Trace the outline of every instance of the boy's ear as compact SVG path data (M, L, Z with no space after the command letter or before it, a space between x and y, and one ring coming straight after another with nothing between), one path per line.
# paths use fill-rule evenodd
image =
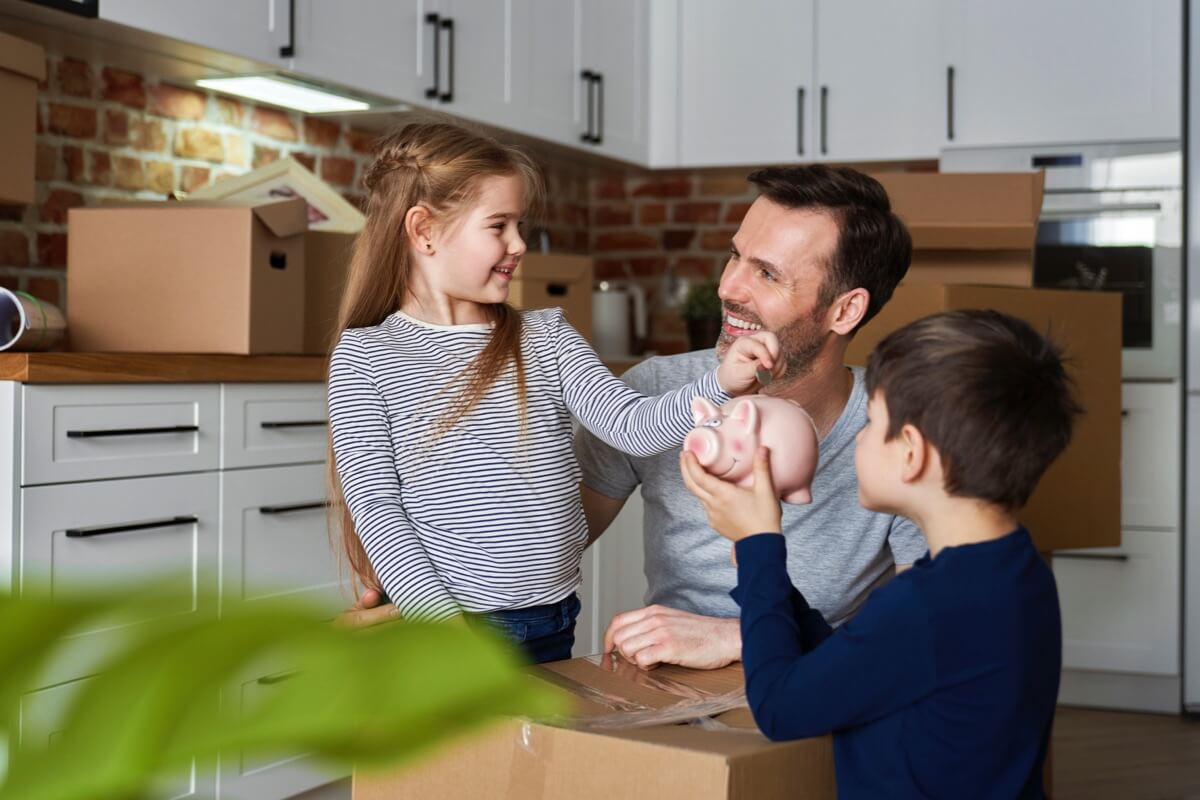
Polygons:
M858 325L867 313L870 297L868 290L862 287L858 287L839 296L831 306L832 317L830 321L830 326L833 332L842 335L849 335Z
M930 466L930 460L929 444L921 432L914 426L906 423L898 434L904 446L904 450L901 479L906 483L913 483L919 480Z
M404 221L405 234L411 243L419 250L425 250L428 244L432 243L433 227L433 218L428 208L421 205L415 205L407 211Z

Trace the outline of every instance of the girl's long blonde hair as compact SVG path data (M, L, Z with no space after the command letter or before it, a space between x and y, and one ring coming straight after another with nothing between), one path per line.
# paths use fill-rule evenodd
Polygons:
M444 122L410 123L379 140L376 158L363 176L368 195L365 225L357 237L339 310L337 331L378 325L400 308L409 291L412 266L411 244L404 228L407 211L418 205L428 209L436 224L444 228L456 222L478 199L482 178L514 175L523 181L526 212L540 208L544 189L540 173L527 156L485 134ZM520 315L506 303L485 306L485 312L494 326L488 343L457 378L462 391L437 429L442 434L472 409L510 365L515 369L520 407L524 415L526 387L520 340ZM336 469L331 434L328 461L331 537L338 540L353 574L365 587L383 591L353 526Z

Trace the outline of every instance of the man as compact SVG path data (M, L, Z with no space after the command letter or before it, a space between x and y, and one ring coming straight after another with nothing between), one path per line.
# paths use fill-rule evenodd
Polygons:
M648 360L628 371L624 380L645 394L658 394L683 385L714 366L735 338L763 328L778 334L785 371L763 391L798 402L813 416L822 445L810 506L785 506L783 521L790 577L811 604L836 626L850 616L874 586L924 554L926 546L918 529L909 520L865 510L858 504L853 439L866 420L866 400L861 371L846 368L843 357L854 332L878 312L906 272L911 260L911 240L902 222L891 211L885 190L873 179L852 169L814 166L757 170L747 178L761 191L735 234L718 293L723 303L724 323L716 349ZM727 542L710 529L700 504L687 492L680 475L678 450L647 459L628 457L581 430L575 445L583 476L581 491L593 540L607 527L639 483L645 506L644 529L645 567L649 585L647 607L615 616L605 634L605 652L614 648L642 667L668 662L698 668L716 668L740 659L741 644L737 606L728 594L737 581Z
M658 394L683 385L712 368L736 337L764 328L778 334L784 369L764 392L796 401L812 415L822 442L811 505L785 507L782 525L787 544L789 576L810 602L835 626L849 617L874 586L924 554L926 546L918 529L906 519L864 510L858 503L854 464L854 436L865 422L866 400L861 370L848 370L843 361L851 337L889 298L911 262L911 240L877 181L852 169L817 165L758 170L747 178L761 191L734 237L719 289L726 317L716 349L650 359L626 372L625 381L646 394ZM628 457L581 430L575 448L582 471L581 493L592 541L603 532L639 483L645 504L644 539L649 606L615 616L605 634L605 651L614 648L642 667L669 662L697 668L716 668L740 659L741 644L736 605L728 593L737 582L727 543L709 527L703 510L681 481L678 449L645 459ZM345 621L365 626L394 616L392 606L373 607L379 597L368 591Z

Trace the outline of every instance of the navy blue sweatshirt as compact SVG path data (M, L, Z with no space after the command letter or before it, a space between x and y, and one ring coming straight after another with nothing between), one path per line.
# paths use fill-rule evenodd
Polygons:
M758 726L773 741L833 733L839 798L1043 798L1042 771L1058 690L1061 661L1061 624L1055 581L1023 527L998 540L943 549L936 558L922 557L911 568L871 594L854 617L835 631L788 581L784 538L776 534L754 535L736 543L739 586L731 593L741 607L742 650L748 700Z

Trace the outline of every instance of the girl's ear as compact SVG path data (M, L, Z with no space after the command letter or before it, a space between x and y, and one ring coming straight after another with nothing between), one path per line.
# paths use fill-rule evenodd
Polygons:
M405 233L407 237L417 250L423 252L431 252L433 248L433 235L434 229L432 213L424 205L416 205L409 209L405 216L404 223Z

